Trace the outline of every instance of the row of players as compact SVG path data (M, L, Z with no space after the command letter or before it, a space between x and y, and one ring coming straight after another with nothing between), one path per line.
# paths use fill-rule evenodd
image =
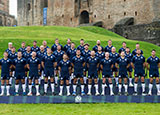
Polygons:
M15 77L16 81L15 88L15 95L18 95L19 83L21 80L22 84L23 93L25 96L26 89L25 80L26 76L25 73L29 72L29 91L28 95L32 95L32 80L35 79L36 89L37 92L36 95L40 95L39 90L39 84L38 80L41 72L44 70L45 83L44 86L44 94L48 93L47 92L48 82L48 77L50 77L52 93L54 94L54 86L57 82L56 78L59 73L60 81L60 91L59 95L62 95L64 81L66 81L67 95L70 95L69 88L71 77L73 73L73 77L74 75L73 82L73 95L76 95L76 87L77 79L80 78L81 86L81 94L85 96L84 89L84 85L86 82L86 74L88 70L88 95L91 95L92 79L94 79L95 85L96 94L94 95L99 95L98 88L98 75L102 70L102 77L103 81L102 88L102 95L105 95L106 78L108 78L110 90L110 95L114 95L113 90L112 78L112 74L115 73L115 80L118 85L119 91L119 95L121 95L122 83L122 79L124 79L125 96L129 94L127 93L128 87L128 71L130 76L129 81L131 86L132 81L131 77L132 73L132 68L134 69L135 73L134 89L135 93L133 94L137 95L138 78L141 77L142 89L143 95L145 95L145 67L148 67L150 76L149 93L147 94L151 95L153 84L153 77L156 77L157 96L160 94L159 87L159 74L158 70L159 66L159 58L155 56L156 51L152 49L152 56L148 58L147 63L145 62L145 58L142 54L142 50L139 49L139 44L136 44L135 55L136 56L132 56L128 47L126 47L126 42L122 42L123 46L119 51L120 55L116 52L116 48L112 46L110 39L108 42L108 47L112 47L110 52L103 53L100 44L97 44L97 52L88 50L89 44L83 45L84 49L85 50L75 49L75 44L71 43L70 48L65 52L61 51L61 45L57 44L57 47L53 54L51 49L47 47L47 52L39 57L38 56L38 52L35 51L31 52L29 45L24 53L22 58L22 51L18 51L16 59L9 59L8 53L11 54L14 48L11 48L12 50L4 53L4 58L0 62L2 68L1 79L2 84L1 89L2 90L1 95L4 95L4 84L6 80L7 95L9 96L9 87L10 89L9 81L11 74L15 68ZM31 53L30 57L25 58L24 54L29 52ZM42 45L39 52L43 53L45 48ZM56 77L54 77L54 68L56 68ZM75 54L71 56L73 49ZM87 56L82 53L87 52ZM99 55L96 54L101 54L101 58ZM34 40L34 44L36 43ZM99 41L96 42L99 43ZM150 69L149 65L150 63Z

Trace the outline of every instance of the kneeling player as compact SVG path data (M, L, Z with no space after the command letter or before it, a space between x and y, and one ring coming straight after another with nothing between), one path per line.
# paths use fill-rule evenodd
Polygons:
M153 80L154 76L156 79L156 85L157 91L157 95L160 95L159 82L159 74L160 60L156 55L156 52L153 48L152 53L151 55L153 56L150 56L147 60L147 68L149 71L150 80L149 89L148 95L152 95ZM150 64L150 69L149 67Z
M113 91L112 76L112 71L111 71L113 67L113 62L109 57L109 52L106 52L105 54L105 58L101 60L101 64L102 74L102 80L103 78L102 83L102 91L101 95L105 95L105 90L106 82L106 78L108 78L109 85L110 89L110 95L114 95Z
M94 79L95 87L96 92L95 95L99 95L98 86L98 71L97 73L99 65L99 60L96 56L95 58L95 51L91 51L91 56L87 58L88 73L88 94L86 95L91 95L92 80L93 79Z
M1 75L1 92L0 96L3 96L4 95L5 83L6 82L7 96L11 96L10 95L9 91L10 87L9 81L10 77L10 69L12 62L9 58L8 60L8 53L6 52L4 52L3 56L4 54L4 58L0 60Z
M118 84L119 89L119 93L117 94L121 95L122 83L122 79L124 79L124 85L125 91L125 95L128 95L128 86L127 82L128 78L127 68L129 68L130 64L129 60L125 57L125 53L123 50L120 55L122 56L118 58L116 62L116 66L119 70L119 86Z
M44 55L43 59L42 60L42 66L44 69L44 76L45 78L44 83L45 81L44 86L44 95L47 95L48 79L49 76L50 78L51 83L52 95L55 95L54 90L54 67L56 67L57 63L54 61L56 60L54 55L51 54L51 50L49 47L47 50L47 55Z
M60 79L60 91L59 95L62 96L63 90L64 80L66 82L67 94L68 97L70 94L69 78L70 77L71 69L71 63L68 59L68 57L65 53L63 56L63 60L60 61L58 65L59 67L59 69L61 73L60 76L61 74Z
M80 77L81 87L81 95L85 95L84 88L83 72L83 69L85 65L85 61L84 58L79 54L81 54L80 50L78 50L76 51L76 55L77 56L73 57L72 61L72 65L74 68L74 73L73 88L73 96L77 95L76 94L76 90L78 77L79 79Z
M36 57L36 52L32 52L32 57L28 59L27 64L27 66L29 70L29 91L28 96L32 96L32 80L34 79L35 80L36 88L36 96L40 96L39 89L39 82L38 81L39 77L38 70L40 70L40 62L39 58Z

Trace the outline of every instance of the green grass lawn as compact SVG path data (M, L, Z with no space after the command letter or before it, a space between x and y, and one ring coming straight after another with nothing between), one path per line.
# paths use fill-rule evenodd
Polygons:
M79 44L79 40L83 38L86 42L90 44L90 49L95 45L97 40L101 40L102 44L105 47L107 44L107 42L110 38L113 42L113 44L117 49L117 50L121 47L121 43L125 41L127 42L127 46L131 48L131 50L135 49L135 45L138 41L142 47L140 48L144 51L144 55L147 59L150 55L150 51L155 48L157 51L157 56L159 56L160 58L160 48L157 46L150 43L144 42L139 41L128 40L118 35L104 29L96 27L85 27L75 28L67 27L49 26L51 27L45 26L47 27L0 27L0 56L2 59L3 53L8 46L8 42L13 42L13 44L17 49L21 46L21 42L24 41L28 44L26 45L32 45L33 40L37 40L38 41L38 45L41 45L43 40L45 40L48 42L48 46L52 46L56 38L59 38L62 45L65 45L66 43L67 38L71 38L76 44L77 47ZM145 115L149 114L150 115L155 115L160 113L160 109L158 109L160 106L159 104L114 104L109 103L105 104L18 104L12 105L0 104L0 115L6 114L15 115L20 114L25 115L23 114L40 115L49 115L55 114L59 115L64 114L74 114L81 115L85 114L89 115L92 114L99 115L114 114L131 115L129 114Z

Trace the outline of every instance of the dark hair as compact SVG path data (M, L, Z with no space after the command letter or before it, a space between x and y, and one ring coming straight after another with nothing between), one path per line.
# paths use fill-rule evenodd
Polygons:
M125 43L126 44L125 40L124 42L123 40L122 44Z
M37 43L37 41L35 39L33 42Z
M155 48L154 50L153 48L151 52L154 51L156 52Z
M84 41L84 39L82 39L79 41Z

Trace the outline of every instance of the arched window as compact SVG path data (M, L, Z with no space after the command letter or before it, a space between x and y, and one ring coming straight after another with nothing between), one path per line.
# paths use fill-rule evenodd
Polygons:
M87 11L83 11L82 13L81 11L80 18L80 24L90 23L89 22L89 13Z

